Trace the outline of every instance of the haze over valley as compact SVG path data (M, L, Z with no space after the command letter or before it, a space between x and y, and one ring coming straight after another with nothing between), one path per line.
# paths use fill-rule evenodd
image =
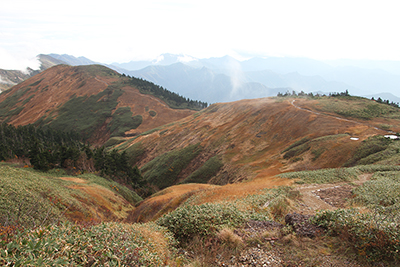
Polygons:
M122 74L145 79L186 97L210 103L225 102L263 97L274 96L278 93L293 92L291 91L319 94L326 94L348 90L353 95L386 99L398 103L400 99L397 94L400 87L400 62L384 61L359 61L355 60L341 61L340 60L326 62L303 58L279 58L275 57L263 58L258 57L240 61L228 56L218 58L198 59L185 55L163 54L151 61L131 61L127 63L115 63L109 64L97 63L87 58L68 55L49 54L37 56L42 66L37 70L27 70L23 72L0 70L0 83L3 90L29 77L28 73L34 74L55 64L68 64L74 66L92 64L101 64L109 67ZM14 73L20 73L18 79Z

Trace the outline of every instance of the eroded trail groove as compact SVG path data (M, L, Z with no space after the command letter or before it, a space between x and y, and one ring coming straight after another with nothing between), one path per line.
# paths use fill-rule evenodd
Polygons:
M372 177L372 174L362 174L358 176L358 180L352 181L351 185L347 182L343 182L331 184L314 184L300 185L295 188L300 192L301 196L300 210L299 211L305 214L315 214L316 211L321 210L334 210L338 208L343 208L346 206L347 202L352 196L352 190L357 187L361 185Z

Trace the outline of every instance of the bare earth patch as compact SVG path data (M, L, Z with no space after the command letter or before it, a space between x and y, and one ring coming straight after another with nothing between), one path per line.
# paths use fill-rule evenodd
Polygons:
M82 178L70 177L60 177L60 179L67 181L69 181L77 183L87 183L87 180L81 179Z
M318 189L318 190L314 192L315 195L325 202L332 206L336 208L345 208L346 206L347 201L352 198L353 194L352 195L352 190L356 187L354 186L347 185L344 185L340 186L336 186L332 188L328 188L323 190Z
M363 174L358 177L359 179L355 181L351 185L347 183L323 184L300 185L296 188L300 193L302 202L299 202L299 212L303 214L314 214L318 210L334 210L338 208L345 208L347 201L353 197L352 190L370 179L372 175L370 174Z

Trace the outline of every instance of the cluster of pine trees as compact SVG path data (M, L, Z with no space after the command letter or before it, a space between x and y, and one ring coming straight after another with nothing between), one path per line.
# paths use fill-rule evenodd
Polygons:
M392 101L391 102L388 100L382 100L379 96L378 99L375 100L373 96L372 98L370 99L379 103L383 103L397 108L400 108L400 107L399 103L396 103Z
M155 84L140 78L131 77L124 74L122 76L129 78L129 84L139 89L143 93L149 93L165 100L168 102L172 102L172 105L176 107L180 107L198 110L209 107L207 102L203 102L196 100L191 100L180 95Z
M49 128L45 129L31 125L14 127L15 126L4 123L0 125L0 161L17 158L24 159L29 159L30 163L36 170L47 171L54 168L61 168L86 172L99 172L101 176L115 180L137 188L143 185L143 179L138 168L130 166L126 153L119 153L115 150L110 152L106 151L103 147L92 149L89 144L82 143L80 135L75 132L66 132L54 130Z
M346 96L350 96L349 92L348 91L347 89L346 91L338 93L337 92L331 93L329 93L329 96L333 97Z
M314 94L312 92L308 93L308 94L303 91L300 91L298 94L297 92L293 90L292 92L288 91L287 91L284 93L278 92L277 97L285 97L290 96L288 97L292 96L294 97L301 96L299 97L303 96L314 97ZM319 96L318 94L317 96Z

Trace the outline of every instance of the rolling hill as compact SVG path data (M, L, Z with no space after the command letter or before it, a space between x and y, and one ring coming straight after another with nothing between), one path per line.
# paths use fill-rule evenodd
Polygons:
M178 121L165 125L116 145L115 147L131 155L132 163L139 165L145 178L161 189L181 183L201 183L226 184L267 177L284 172L293 171L341 167L349 160L363 141L374 135L383 135L391 131L400 132L399 118L400 109L358 97L341 98L327 97L309 99L305 98L283 98L265 98L214 104L208 108Z
M185 117L196 112L187 108L200 109L204 103L196 101L191 102L186 99L148 82L120 75L116 72L101 65L79 66L57 65L32 77L0 95L0 121L16 125L38 124L65 131L74 130L82 134L92 142L101 144L108 140L110 136L137 135L162 125Z

